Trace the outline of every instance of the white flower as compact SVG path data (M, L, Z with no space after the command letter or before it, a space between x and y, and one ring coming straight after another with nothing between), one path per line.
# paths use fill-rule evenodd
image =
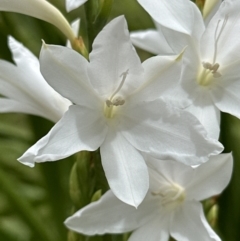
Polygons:
M19 112L41 116L53 121L56 122L61 118L71 103L70 101L64 98L53 89L44 79L40 72L40 68L38 60L33 54L20 43L16 41L13 37L9 37L8 40L9 47L11 51L16 65L0 59L0 86L1 84L0 94L5 97L0 98L0 113L13 112Z
M175 239L179 241L220 241L220 239L214 232L209 225L204 216L203 209L200 201L215 195L220 194L229 182L231 175L233 162L231 154L221 154L221 155L213 157L207 162L196 168L189 167L174 161L162 161L151 158L147 160L150 176L150 190L144 200L137 209L123 203L116 198L110 190L98 201L90 204L77 212L65 221L65 225L70 229L86 235L91 235L109 233L123 233L133 231L128 241L168 241L170 235Z
M27 15L43 20L52 24L61 30L69 40L73 43L76 37L69 24L66 19L59 10L47 1L45 0L0 0L0 11L6 11L19 13Z
M88 0L66 0L66 10L69 12L77 8L86 2Z
M240 85L240 74L239 70L240 52L240 43L238 40L238 34L240 30L240 19L239 15L240 7L240 1L236 0L227 0L222 3L219 9L208 25L206 31L202 18L198 9L191 1L185 0L178 1L177 7L171 2L163 6L158 3L163 1L153 1L151 6L146 0L139 0L149 12L154 19L158 22L159 30L165 37L168 43L171 47L173 53L177 52L184 46L189 45L185 52L184 65L181 80L181 87L185 94L193 103L188 109L193 114L198 118L212 137L218 139L219 133L220 111L226 112L240 118L240 97L238 92ZM171 22L167 22L162 14L156 15L157 12L165 12L165 7Z
M144 198L148 189L148 174L145 162L139 151L150 152L154 155L163 157L170 156L190 165L206 161L208 155L219 153L222 149L221 143L207 138L204 129L192 115L167 105L161 99L157 100L159 96L164 94L174 84L181 70L180 56L158 56L148 60L141 65L140 60L130 41L126 21L122 16L114 20L104 28L94 41L93 50L90 56L90 63L76 52L68 48L59 46L43 45L40 57L41 72L50 85L64 96L72 101L75 105L71 106L63 117L46 136L29 149L18 161L33 167L35 162L54 161L67 157L82 150L94 151L100 147L102 162L105 173L111 188L118 198L131 205L138 206Z

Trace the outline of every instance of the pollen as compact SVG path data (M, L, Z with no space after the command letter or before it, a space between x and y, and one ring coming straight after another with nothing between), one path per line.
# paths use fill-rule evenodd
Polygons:
M127 77L129 70L127 70L121 74L120 77L122 77L122 79L119 85L110 98L105 101L104 112L105 117L109 118L113 118L114 115L116 111L116 107L121 106L125 104L125 101L123 97L121 96L117 96L117 95L122 88Z

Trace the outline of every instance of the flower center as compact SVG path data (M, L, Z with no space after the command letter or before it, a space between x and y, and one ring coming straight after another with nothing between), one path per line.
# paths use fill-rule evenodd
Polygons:
M183 203L185 199L185 189L181 186L176 183L172 182L169 182L167 183L161 187L159 189L157 192L152 192L153 195L159 195L161 198L161 204L166 208L169 210L175 209L177 207Z
M124 72L119 76L123 78L122 79L119 86L118 87L111 96L110 98L105 101L104 112L105 117L109 118L113 118L116 112L118 106L120 106L124 105L125 101L122 96L115 96L118 94L122 87L127 77L128 73L129 70L128 70Z
M198 84L203 86L207 86L212 83L213 80L222 76L222 75L219 71L219 67L220 67L219 63L216 62L218 49L218 43L220 38L227 23L228 19L228 15L226 15L223 21L221 20L218 21L214 36L214 47L213 58L212 63L208 62L202 62L202 69L201 67L200 73L198 77ZM221 23L221 27L220 26Z
M198 84L202 86L207 86L216 78L218 78L222 76L220 72L218 70L220 66L218 63L212 64L208 62L202 62L202 67L200 71L200 73L198 77Z

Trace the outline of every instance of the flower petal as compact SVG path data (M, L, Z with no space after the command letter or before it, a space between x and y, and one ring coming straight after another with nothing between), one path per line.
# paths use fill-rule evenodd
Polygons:
M229 113L234 116L235 116L240 119L240 100L239 91L238 91L240 87L240 79L239 66L240 62L239 60L225 67L221 70L222 76L216 80L216 83L214 84L214 88L212 88L211 94L215 105L223 112Z
M185 109L195 116L199 120L206 130L209 136L214 139L218 140L220 131L220 113L219 109L215 106L209 93L209 90L205 90L199 89L198 93L195 93L195 99L192 105Z
M52 24L61 30L71 41L75 39L75 36L71 28L71 27L65 18L59 10L47 1L43 0L33 0L35 1L29 0L0 0L0 11L6 11L19 13L27 15L43 20Z
M156 203L152 201L151 197L147 197L141 205L137 209L133 207L122 202L114 196L113 192L109 190L109 191L102 196L101 199L96 202L90 204L80 210L70 217L65 221L65 225L70 229L83 234L90 235L109 233L122 233L131 231L143 225L149 221L155 215Z
M25 104L22 103L11 99L1 98L0 99L0 113L24 113L31 114L35 115L42 116L42 115L41 111L38 110L32 106ZM44 115L43 117L45 117Z
M135 231L133 232L128 241L144 241L148 240L155 241L168 241L169 239L168 222L169 218L165 216L161 216L159 217L154 217L156 218L152 220Z
M171 29L175 31L189 35L198 39L197 36L201 35L204 30L204 26L201 14L199 10L196 5L187 0L173 0L170 2L167 0L160 0L162 1L154 0L151 1L147 0L137 0L156 22L167 28Z
M88 78L87 71L87 65L89 64L86 59L79 54L75 51L66 47L59 46L55 45L49 45L43 44L42 49L40 55L40 63L41 71L47 82L62 95L69 99L74 103L91 108L102 108L98 106L101 104L98 97L94 92Z
M34 145L23 154L18 160L26 165L33 166L35 162L40 162L53 161L57 160L62 159L82 150L87 150L92 151L97 149L101 145L105 138L107 132L107 128L104 119L100 116L94 111L80 106L72 105L62 118L50 131L46 136L41 139Z
M165 182L169 180L172 182L176 183L185 188L186 185L192 177L194 173L193 167L185 165L182 163L171 160L160 160L153 157L149 155L145 155L145 157L148 168L150 179L150 190L154 192L158 192L159 188L164 185Z
M102 164L110 187L114 194L122 201L130 205L137 207L142 201L146 194L149 187L149 179L148 174L147 167L144 160L142 156L121 134L113 129L110 129L106 138L100 149L102 160Z
M87 1L88 0L66 0L66 8L67 12L69 12L79 7Z
M216 156L210 157L209 161L194 169L194 175L191 179L191 182L186 183L187 197L188 199L203 200L212 196L220 194L228 184L230 180L232 172L233 164L233 160L231 152L230 154L221 154Z
M173 52L166 41L165 37L159 31L152 29L147 29L149 30L141 31L137 31L131 32L130 36L132 41L134 45L149 52L157 55L158 54L164 55L167 54L172 54Z
M110 97L114 92L120 84L123 78L122 74L128 71L128 74L119 94L122 92L132 92L132 89L138 87L141 80L138 76L143 72L140 60L134 48L131 43L126 21L124 17L120 16L111 21L108 25L106 25L96 38L93 44L93 50L90 54L89 76L93 86L98 93L106 99Z
M173 214L172 224L170 228L170 233L173 238L179 241L221 241L219 237L216 234L211 228L207 222L204 216L202 205L198 202L194 201L190 202L186 202L182 208L176 211L174 215Z
M181 72L181 53L180 55L162 56L157 56L147 59L142 65L144 69L143 79L144 81L142 85L136 90L134 94L131 98L134 102L139 103L143 101L151 101L159 98L160 97L162 98L167 97L181 101L180 96L174 92L175 87L179 85L180 76ZM176 95L174 97L172 93Z
M213 139L208 138L205 130L196 118L188 112L180 110L164 103L163 101L159 100L148 102L143 102L128 109L125 114L124 118L121 119L120 127L125 138L138 150L146 152L151 152L151 154L163 159L174 159L189 165L195 165L198 163L204 162L208 159L207 156L211 155L215 155L222 151L222 146L220 143Z

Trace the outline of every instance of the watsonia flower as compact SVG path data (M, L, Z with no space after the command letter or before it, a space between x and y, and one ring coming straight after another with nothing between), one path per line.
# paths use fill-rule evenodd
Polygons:
M190 114L183 112L160 99L174 84L181 71L181 54L176 56L158 56L150 59L141 64L136 52L131 43L125 19L121 16L110 22L99 34L94 42L89 62L78 53L65 47L43 44L40 56L40 62L41 72L49 84L61 94L74 103L50 132L27 151L18 161L33 167L36 162L54 161L62 159L82 150L94 151L100 147L102 162L110 187L119 199L133 206L138 206L145 196L149 186L149 181L147 168L140 151L149 152L153 155L157 156L174 158L187 164L195 164L206 161L209 155L218 154L222 149L221 144L207 137L205 131L198 121Z
M230 181L232 170L233 162L231 154L222 154L214 157L211 157L209 161L196 168L189 167L183 164L173 161L162 161L149 157L147 159L148 168L150 175L150 189L142 203L135 209L117 199L111 190L104 194L99 201L92 203L81 209L65 221L65 225L72 230L87 235L92 235L108 233L118 233L133 232L128 241L144 241L148 240L155 241L168 241L170 234L175 240L182 241L221 241L216 233L212 230L204 216L203 209L200 201L215 195L220 194Z
M218 10L205 29L204 23L201 15L196 6L191 1L185 0L180 0L175 3L167 1L160 1L154 0L150 2L145 0L138 0L142 5L157 22L158 30L165 38L171 49L172 53L178 52L182 47L187 46L184 57L183 68L180 85L176 85L178 92L186 96L192 103L187 109L198 118L211 136L217 139L219 135L220 111L229 113L240 118L240 97L238 91L240 87L240 73L239 69L240 57L240 43L238 39L238 34L240 30L240 1L236 0L225 0L221 5ZM164 14L156 14L158 13L166 13L168 18L164 18Z

